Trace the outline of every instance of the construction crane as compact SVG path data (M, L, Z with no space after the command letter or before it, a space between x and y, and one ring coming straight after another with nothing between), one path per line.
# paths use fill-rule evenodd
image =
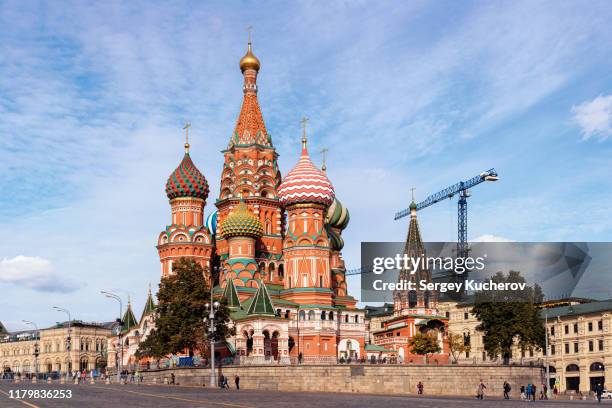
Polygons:
M465 258L468 252L467 233L467 199L471 194L469 189L485 181L497 181L499 178L496 169L492 168L484 172L465 181L461 181L442 190L428 197L416 205L416 210L419 211L443 200L452 198L459 193L458 208L458 229L457 252L457 256ZM394 220L400 219L410 214L410 208L396 213Z

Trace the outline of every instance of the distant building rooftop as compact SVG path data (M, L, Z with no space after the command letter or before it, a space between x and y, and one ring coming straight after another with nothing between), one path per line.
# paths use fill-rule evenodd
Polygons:
M612 299L607 300L588 302L590 303L576 304L552 308L546 308L540 311L540 317L543 318L546 316L549 318L564 317L576 315L581 315L608 311L612 311Z

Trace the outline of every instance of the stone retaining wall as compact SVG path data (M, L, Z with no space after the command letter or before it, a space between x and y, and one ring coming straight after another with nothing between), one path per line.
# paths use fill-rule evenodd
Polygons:
M415 394L417 382L423 381L425 394L475 396L480 379L484 380L488 394L501 396L503 382L508 381L512 388L512 394L517 395L522 384L535 383L540 388L543 380L541 368L535 367L509 366L463 366L459 365L439 366L416 365L398 366L349 366L345 365L325 366L302 365L304 366L230 366L222 367L220 373L228 377L230 386L234 389L234 378L237 373L240 377L240 387L246 389L286 391L347 392L381 394ZM170 378L171 373L175 373L175 382L181 385L209 386L210 370L205 368L177 368L143 372L145 383L153 383L162 384Z

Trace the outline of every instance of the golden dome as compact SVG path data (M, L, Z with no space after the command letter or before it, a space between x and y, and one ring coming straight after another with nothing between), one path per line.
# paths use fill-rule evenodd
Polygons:
M220 227L222 236L227 239L228 238L240 236L245 236L255 238L260 238L263 234L263 226L258 217L257 217L249 211L246 204L241 201L235 209L225 220Z
M259 72L260 66L260 62L258 58L253 54L252 49L251 43L249 40L247 52L240 61L240 68L242 72L248 69L253 69Z

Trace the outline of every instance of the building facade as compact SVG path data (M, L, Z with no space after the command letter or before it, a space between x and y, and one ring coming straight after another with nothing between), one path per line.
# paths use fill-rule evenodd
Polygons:
M585 299L568 299L554 302L546 302L541 305L540 317L547 322L548 346L548 357L542 349L521 350L517 345L512 348L510 364L533 364L549 366L551 381L551 389L556 386L559 392L584 392L592 390L597 382L605 384L607 378L612 378L612 301L589 301L585 303ZM470 351L461 354L458 359L459 364L501 364L500 359L491 359L484 349L482 332L476 330L479 322L471 312L472 305L468 303L444 302L441 306L441 312L449 316L449 332L463 334L466 344L470 346Z
M38 364L38 373L63 373L75 370L103 370L107 365L107 339L111 332L111 324L100 324L72 321L70 329L70 351L67 346L69 334L68 323L64 322L55 326L35 331L25 331L0 334L0 361L3 373L21 373L22 375L36 373L36 364ZM38 358L34 357L36 348L38 348Z
M234 131L223 154L224 160L216 209L205 214L209 188L205 177L191 160L187 140L183 160L167 181L166 190L172 213L171 222L159 236L157 244L160 259L162 279L172 275L172 264L180 257L193 258L203 266L205 280L214 284L214 297L226 297L232 311L232 322L236 328L236 337L228 340L229 350L242 364L297 361L318 362L365 358L365 330L364 311L356 306L357 301L347 293L344 262L341 253L344 244L342 233L349 223L349 212L335 196L334 188L326 173L325 165L320 169L313 163L309 155L305 120L302 138L300 159L293 169L283 178L277 161L278 155L266 127L258 100L257 79L261 66L249 40L246 55L239 61L243 79L243 100ZM124 355L134 355L129 349Z
M369 314L372 341L374 345L393 350L397 353L397 363L432 363L443 364L448 363L448 344L447 340L448 320L446 316L441 313L438 307L438 297L436 292L424 291L420 289L419 281L431 282L431 275L429 270L420 264L414 271L408 268L401 269L399 275L399 281L410 282L414 285L415 289L398 290L394 292L394 300L392 312L386 304L381 311L371 310ZM413 201L410 206L410 222L404 252L410 258L415 259L426 256L416 213L417 204ZM433 336L437 339L439 352L432 354L427 362L423 355L415 354L410 343L417 333Z

